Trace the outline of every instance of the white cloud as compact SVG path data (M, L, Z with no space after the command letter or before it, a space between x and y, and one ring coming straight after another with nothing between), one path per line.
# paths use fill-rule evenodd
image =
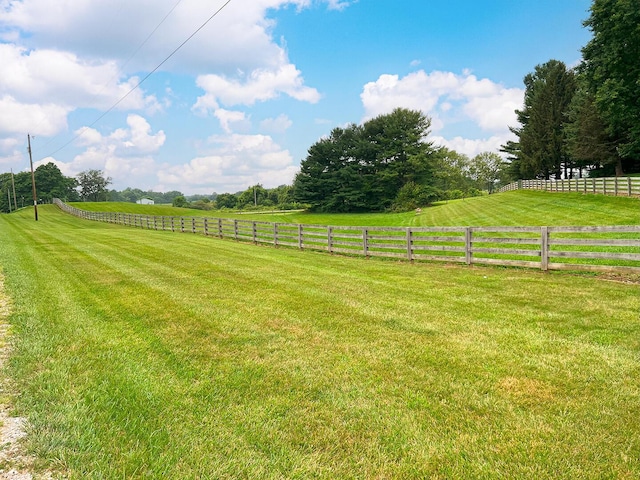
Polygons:
M88 107L104 109L111 106L133 88L140 81L135 77L122 81L122 75L113 61L92 62L81 59L74 54L52 50L34 50L30 51L23 47L10 44L0 44L0 62L3 66L3 74L0 78L0 93L11 95L22 103L52 103L71 110L82 107ZM118 105L118 109L133 109L156 108L156 97L145 97L143 90L137 89L130 94Z
M356 2L341 0L327 0L329 10L335 10L342 11L353 3L355 3Z
M275 118L268 118L262 121L260 125L261 130L270 133L283 133L293 125L293 123L286 114L282 114Z
M67 116L71 108L48 103L44 104L26 103L22 103L11 96L6 94L0 97L0 134L4 135L9 134L30 132L35 135L51 136L67 128Z
M227 106L244 105L252 105L258 101L262 102L273 99L284 93L297 100L315 103L321 98L317 90L305 86L300 72L291 63L280 67L277 71L260 69L255 70L249 75L241 79L231 79L217 74L202 75L197 78L196 84L207 93L203 96L199 97L193 109L201 113L218 109L221 103Z
M210 151L203 155L193 159L187 164L175 166L165 166L158 171L159 190L176 190L202 193L239 191L259 182L268 188L291 182L299 167L292 165L293 160L288 150L282 149L270 136L233 134L222 136L213 136L209 139Z
M419 109L432 118L432 130L437 131L453 123L470 120L483 130L490 133L506 134L509 125L515 125L517 121L515 109L520 107L523 101L524 90L513 88L509 89L488 79L479 79L466 70L461 76L450 72L435 71L428 74L422 70L401 78L397 75L381 75L377 81L368 83L364 86L361 97L365 111L365 119L388 113L397 107Z
M38 164L47 163L52 160L66 176L74 176L83 170L96 169L104 171L105 175L113 179L113 186L118 189L122 189L128 186L134 186L140 188L151 187L155 182L155 172L157 168L154 156L165 143L166 137L163 131L152 133L150 125L146 119L139 115L131 114L127 117L127 128L120 128L115 130L108 135L103 135L93 128L85 128L75 131L76 135L81 134L76 143L84 150L67 163L51 157L40 160Z
M244 112L238 111L232 111L219 108L215 110L214 115L220 122L221 128L227 133L232 133L232 126L235 126L235 129L246 130L250 128L251 124Z
M484 152L493 152L498 153L501 147L509 140L514 140L513 134L506 134L502 135L495 135L488 138L478 139L470 139L457 136L451 139L447 139L441 136L433 136L429 138L436 145L443 146L472 158L477 155Z
M176 0L135 0L115 2L111 0L22 0L3 3L3 12L0 18L0 30L4 30L4 36L15 39L19 33L20 42L33 49L46 48L74 52L84 58L99 60L110 58L122 64L126 59L129 72L149 71L192 34L223 5L223 1L209 2L182 2L175 8ZM283 65L284 48L272 40L274 21L269 18L270 11L292 6L301 9L311 6L312 0L253 0L231 2L181 48L179 53L162 66L163 70L191 74L204 71L232 74L239 68L246 71L258 69L276 70ZM329 9L342 10L352 2L340 0L325 0ZM157 28L156 32L142 45L147 36Z

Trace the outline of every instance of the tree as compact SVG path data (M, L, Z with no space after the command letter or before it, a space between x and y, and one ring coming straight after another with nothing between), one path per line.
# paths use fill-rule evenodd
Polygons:
M622 159L640 159L640 96L638 92L640 84L640 30L640 11L637 0L594 0L590 10L590 17L584 23L592 32L593 37L582 50L583 60L578 70L584 77L588 91L591 95L597 111L606 128L607 135L615 144L620 157L616 162L616 174L622 174L623 170Z
M179 195L174 198L172 202L172 206L182 208L190 206L186 199L183 195Z
M548 179L552 175L560 179L563 167L566 175L572 165L567 152L564 128L568 120L569 106L576 89L576 83L573 71L567 69L565 63L555 60L551 60L544 64L536 66L534 71L524 77L525 99L523 109L516 111L521 127L511 127L511 131L519 138L518 142L510 142L503 146L502 150L508 152L519 168L520 178L537 176Z
M237 204L237 198L234 194L224 193L218 195L215 201L216 208L220 209L221 208L235 208Z
M343 128L335 128L328 137L320 140L310 147L306 159L301 162L301 169L293 182L294 201L309 205L316 210L337 212L380 211L391 207L403 186L411 182L420 185L432 186L434 182L433 173L434 149L426 139L429 132L430 119L421 112L398 108L389 114L380 116L366 122L361 126L353 124Z
M566 127L566 140L569 153L575 160L578 166L595 170L603 167L618 168L617 174L622 174L621 158L618 153L615 140L608 134L606 125L597 109L594 96L585 88L580 88L574 97L570 106L569 115L569 122Z
M484 152L477 155L471 160L469 169L471 178L476 181L479 189L483 190L486 188L489 194L493 193L496 184L500 181L501 175L505 167L505 163L501 156L496 153Z
M37 189L38 197L44 201L51 202L53 198L59 198L66 201L77 201L79 197L76 189L78 182L73 178L64 176L58 167L54 163L50 162L35 168L34 175Z
M474 183L470 176L470 160L467 156L441 146L436 152L434 156L434 170L433 174L436 187L443 191L445 198L457 198L469 195L471 188L475 188Z
M80 173L76 176L80 190L80 196L83 201L106 201L107 195L108 194L107 187L111 182L111 177L105 177L103 172L100 170L87 170Z
M419 111L400 108L396 108L389 114L379 116L366 122L363 126L363 137L368 147L368 153L373 156L369 160L375 174L375 183L381 194L376 200L380 203L372 205L373 209L383 209L388 207L395 198L402 187L409 182L423 184L432 182L432 171L431 166L434 150L432 144L426 141L431 123L431 119Z
M260 205L269 205L269 202L267 202L268 195L267 191L261 184L257 184L248 188L237 196L237 202L236 207L241 208L252 207Z
M309 148L307 158L301 162L301 170L296 176L293 187L295 200L301 203L310 205L314 210L339 212L362 211L369 209L367 195L371 189L365 178L369 170L360 150L362 143L362 128L353 124L345 128L334 128L329 137L321 139Z

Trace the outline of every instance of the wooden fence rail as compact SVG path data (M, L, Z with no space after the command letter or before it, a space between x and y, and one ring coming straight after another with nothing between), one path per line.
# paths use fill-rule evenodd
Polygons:
M141 228L196 234L278 247L282 246L369 257L391 257L410 261L422 260L463 263L467 265L484 264L538 268L544 270L594 270L640 272L640 225L588 227L383 227L326 226L278 223L220 218L196 217L154 216L109 212L91 212L72 207L55 198L54 203L64 211L80 218Z
M618 196L640 196L640 177L605 177L601 178L589 178L554 180L520 180L507 185L498 190L501 192L523 189L528 189L555 192L573 192L599 194Z

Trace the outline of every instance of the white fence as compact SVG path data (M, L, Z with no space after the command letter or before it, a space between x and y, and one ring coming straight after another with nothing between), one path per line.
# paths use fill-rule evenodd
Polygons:
M507 185L498 190L501 192L522 189L527 189L557 192L574 192L598 194L617 196L640 196L640 177L605 177L601 178L589 178L554 180L520 180Z

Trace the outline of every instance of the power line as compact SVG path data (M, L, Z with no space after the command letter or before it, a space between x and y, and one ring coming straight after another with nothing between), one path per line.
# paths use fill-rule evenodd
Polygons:
M54 151L43 157L52 156L60 151L82 136L88 129L92 127L113 110L143 83L150 77L163 65L171 58L187 43L209 23L214 18L233 0L228 0L217 10L199 27L191 34L140 81L103 113L93 122L89 125L85 127L76 135L70 140Z
M161 26L179 5L183 0L178 0L164 17L160 21L155 27L147 36L129 56L120 67L123 71L126 65L130 62ZM107 85L108 85L117 77L117 73L103 85L98 93L102 93ZM54 136L39 148L45 148L55 140L59 136ZM34 128L36 128L46 119L43 117ZM54 152L55 153L68 145L67 143ZM71 142L77 138L78 137L74 137ZM17 155L13 156L17 158ZM120 6L122 9L122 4Z

